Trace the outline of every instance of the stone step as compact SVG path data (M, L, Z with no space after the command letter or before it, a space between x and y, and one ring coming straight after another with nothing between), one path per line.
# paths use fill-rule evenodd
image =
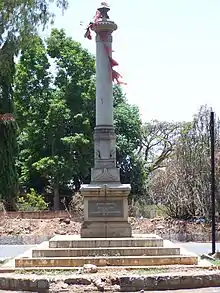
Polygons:
M85 264L93 264L97 266L142 266L177 265L194 265L198 264L198 257L194 256L173 256L169 255L170 256L116 256L102 257L104 256L96 257L75 257L77 258L69 257L64 257L56 258L58 257L50 258L21 258L15 259L15 268L36 267L58 267L62 268L69 267L81 267Z
M32 257L36 258L41 257L77 257L98 256L145 256L154 256L159 255L157 256L168 255L180 255L180 248L176 248L154 247L111 247L103 248L99 247L97 248L67 248L69 249L61 248L49 248L33 249L32 253Z
M154 235L143 235L142 237L134 235L133 237L127 238L81 238L77 235L58 235L54 237L49 241L49 247L52 248L83 248L114 247L163 247L163 239L158 236Z

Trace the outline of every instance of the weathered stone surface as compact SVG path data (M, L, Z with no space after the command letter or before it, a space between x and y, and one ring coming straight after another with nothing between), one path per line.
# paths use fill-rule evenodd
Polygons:
M120 292L120 286L116 284L112 286L112 291L115 292Z
M98 271L98 269L96 265L92 264L85 264L83 267L83 272L86 273L97 273Z
M91 237L98 238L114 238L121 237L119 238L125 237L123 238L131 237L132 233L131 226L127 221L120 221L116 222L108 221L100 221L98 222L85 222L82 224L81 231L81 237L84 238L93 238Z
M157 290L169 290L201 288L214 287L220 286L220 272L213 272L205 271L198 273L189 273L184 272L167 274L141 276L137 275L119 276L116 278L105 275L104 276L96 275L92 277L86 276L80 276L66 277L65 275L54 278L52 277L48 278L44 276L28 275L18 275L6 274L4 277L0 276L0 290L8 290L23 291L40 292L45 293L49 291L49 284L50 286L51 292L96 292L96 290L100 291L121 292L141 292L142 289L145 292L149 292ZM215 291L201 290L201 293L213 292ZM200 293L200 291L194 291L196 292Z
M123 200L110 200L110 199L106 201L94 200L89 200L88 203L88 216L91 217L123 217Z
M93 183L98 182L102 183L109 182L120 182L120 169L116 168L108 167L109 161L105 162L105 166L102 159L102 163L104 166L104 168L92 168L91 171L91 179Z
M39 283L37 283L41 280L31 279L30 278L29 283L30 289L33 290L37 288L38 288ZM41 284L40 285L41 287Z
M86 285L67 285L66 283L67 287L65 288L63 288L64 286L63 282L55 282L57 283L52 283L50 287L50 293L66 293L64 292L71 293L78 293L87 292L89 293L98 292L98 290L95 286L94 284Z
M91 284L91 280L87 278L79 277L72 277L74 278L69 278L65 279L65 281L64 282L69 285L89 285Z
M119 282L122 293L124 291L125 293L126 289L130 288L128 292L136 291L137 290L135 289L140 290L144 289L145 283L144 285L145 281L144 277L132 276L123 276L119 278ZM133 290L134 289L136 290Z
M198 263L198 258L193 256L98 256L96 257L75 257L65 258L59 257L61 258L44 258L16 259L15 262L17 268L33 267L80 267L86 264L94 264L101 267L104 266L149 266L172 265L194 265Z
M86 248L109 247L163 247L163 240L160 236L144 234L140 235L135 235L134 233L133 237L126 238L120 237L122 238L80 238L80 236L74 235L68 235L62 236L58 235L53 237L49 242L49 247L52 248Z
M9 286L9 279L7 278L1 277L0 280L0 289L7 289Z
M105 290L105 282L101 281L103 280L99 278L94 280L93 281L94 285L96 286L99 291L104 292Z
M11 290L22 291L41 292L48 292L50 284L48 280L44 278L40 278L36 279L32 277L26 278L28 277L11 276L7 276L7 275L4 277L0 277L0 290Z
M169 255L180 255L180 248L164 247L130 247L107 247L101 248L103 247L91 248L62 248L58 249L54 248L40 249L35 249L31 252L33 257L66 257L99 256L135 256L146 255L151 256L158 255L156 256Z
M113 126L107 126L102 127L96 127L94 131L94 151L95 165L93 169L92 167L91 174L91 182L101 181L106 182L111 181L120 182L120 173L118 168L116 168L116 137L115 132ZM102 174L105 168L109 172Z
M37 281L37 285L38 289L44 290L49 288L49 281L45 279L42 279Z
M220 286L220 274L218 273L211 274L207 273L208 274L192 275L179 275L147 276L143 277L137 276L124 276L119 278L121 292L133 292L143 290L170 290L181 289L196 288L211 287L215 287Z

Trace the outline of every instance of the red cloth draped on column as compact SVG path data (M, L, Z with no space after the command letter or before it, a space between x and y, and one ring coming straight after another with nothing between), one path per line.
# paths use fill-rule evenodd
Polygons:
M97 10L95 15L94 18L94 23L98 22L98 21L101 17L101 13Z
M86 31L84 35L84 37L90 40L92 39L91 33L91 29L93 25L93 24L91 21L90 24L87 26Z
M108 37L106 32L100 32L99 35L101 40L102 40L105 51L108 56L109 62L112 72L112 81L118 84L122 84L127 85L119 79L122 79L122 76L116 71L112 68L119 65L117 61L114 60L111 56L111 55L113 51L103 42L106 42ZM94 18L94 22L90 22L86 29L86 33L85 33L84 37L90 40L92 39L91 30L99 20L101 17L101 13L97 10L95 15Z

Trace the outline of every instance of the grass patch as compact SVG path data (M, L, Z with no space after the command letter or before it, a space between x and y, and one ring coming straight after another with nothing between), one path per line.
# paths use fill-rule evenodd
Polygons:
M56 276L59 275L70 275L77 272L78 271L77 269L69 270L59 269L61 270L52 270L54 269L48 270L43 270L45 269L37 270L27 270L23 269L25 270L16 270L15 273L20 274L27 274L44 275Z
M143 268L144 269L140 269L132 270L132 272L139 274L146 275L155 274L155 275L157 274L169 272L169 269L167 268Z
M211 264L216 266L220 266L220 260L218 259L216 260L209 260Z
M4 265L4 264L10 260L12 258L7 258L9 259L0 259L0 266Z
M24 270L16 270L15 273L18 274L23 274L27 275L29 274L36 275L40 275L55 276L64 275L68 276L74 274L78 273L78 269L67 270L63 269L59 269L55 270L51 269L52 270L45 269L47 270L42 269L38 270L28 270L22 269ZM139 268L141 269L137 269L129 270L129 272L135 273L141 275L152 275L150 274L156 275L161 273L165 273L170 271L169 268Z

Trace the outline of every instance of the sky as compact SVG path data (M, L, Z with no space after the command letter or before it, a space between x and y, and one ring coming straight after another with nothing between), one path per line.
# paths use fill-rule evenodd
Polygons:
M127 96L129 103L135 104L139 107L143 121L148 121L154 119L170 121L176 121L191 120L193 115L197 112L200 106L206 104L214 110L219 117L220 113L220 0L111 0L107 2L111 9L109 16L118 26L118 30L113 33L113 43L114 57L119 63L117 71L121 73L127 85L122 88ZM84 31L85 27L92 19L101 2L100 0L70 0L70 7L63 14L60 10L53 8L56 18L53 27L65 29L67 35L80 42L84 48L95 54L95 38L91 41L84 38ZM82 20L84 23L84 27L79 25Z

